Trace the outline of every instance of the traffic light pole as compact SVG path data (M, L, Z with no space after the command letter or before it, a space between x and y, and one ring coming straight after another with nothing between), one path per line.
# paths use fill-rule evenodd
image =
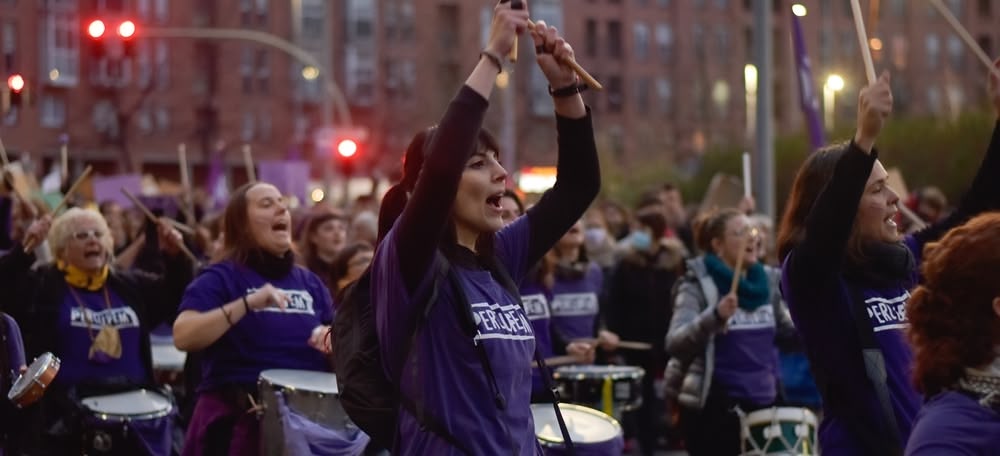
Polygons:
M327 97L326 99L336 111L340 124L347 125L353 125L350 112L342 92L336 84L330 70L324 67L312 53L282 38L271 34L258 31L239 29L205 28L145 27L142 32L143 36L166 38L181 38L219 40L238 40L249 41L269 46L278 49L291 56L301 63L319 70L318 77L322 78ZM324 121L328 126L331 122L331 108L327 105L324 109Z

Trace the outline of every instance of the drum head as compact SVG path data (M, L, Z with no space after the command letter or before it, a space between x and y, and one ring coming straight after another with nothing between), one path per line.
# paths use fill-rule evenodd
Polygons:
M808 409L804 408L790 407L773 407L752 412L747 415L745 420L748 426L752 426L762 424L769 424L774 421L783 422L802 423L817 426L818 420L814 413Z
M142 416L159 414L168 412L172 406L168 399L157 393L145 390L133 391L109 395L89 397L82 400L82 404L92 411L101 414L123 416Z
M557 368L554 374L554 378L568 378L572 379L599 378L610 378L614 379L625 378L640 378L645 374L642 368L631 366L617 366L607 365L603 366L591 365L575 365L573 366L564 366Z
M299 389L307 391L328 394L339 394L339 390L337 384L336 377L333 373L300 370L278 369L266 370L260 373L260 380L265 381L273 385L278 385L290 390Z
M614 418L592 409L570 404L558 404L573 442L583 444L605 442L617 438L622 432L621 426ZM531 409L534 421L535 434L540 441L552 443L563 443L563 437L552 404L532 404Z
M24 373L20 375L8 393L8 399L13 400L23 394L34 382L38 380L45 371L54 364L58 365L58 359L51 352L46 352L35 359Z

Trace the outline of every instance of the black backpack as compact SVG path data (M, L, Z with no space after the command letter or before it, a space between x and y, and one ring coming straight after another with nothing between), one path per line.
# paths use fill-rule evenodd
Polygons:
M473 454L466 445L447 430L438 418L429 413L423 405L400 393L399 385L387 378L382 367L380 345L377 335L375 312L371 294L371 272L369 267L358 280L346 288L338 305L332 331L335 370L341 403L351 420L370 437L374 445L386 449L394 448L399 407L404 407L428 430L466 454ZM461 306L466 300L457 279L450 271L449 262L438 253L439 267L426 295L417 297L424 305L422 312L412 321L405 359L416 345L418 332L426 320L436 301L441 280L445 279L457 292L456 309L466 309L459 314L470 337L474 336L477 329L468 305ZM573 445L558 407L558 395L549 383L547 368L536 349L535 359L542 368L547 388L552 391L557 418L567 446L572 453ZM519 298L516 287L503 266L497 263L495 268L502 285ZM482 344L477 344L479 357L491 385L495 387L496 381ZM498 408L505 408L503 397L496 397Z

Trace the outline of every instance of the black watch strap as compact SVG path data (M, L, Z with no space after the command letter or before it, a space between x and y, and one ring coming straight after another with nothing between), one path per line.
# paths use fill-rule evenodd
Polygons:
M569 97L580 93L588 89L588 85L576 83L565 87L553 89L550 85L548 89L550 95L554 98L560 98Z

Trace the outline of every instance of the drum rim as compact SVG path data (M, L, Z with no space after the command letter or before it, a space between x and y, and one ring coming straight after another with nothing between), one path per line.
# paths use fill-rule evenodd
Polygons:
M614 417L592 408L575 404L559 402L560 413L565 409L578 411L604 419L610 422L618 431L620 437L624 431L619 421ZM543 437L535 433L536 438L540 443L561 444L566 443L560 432L557 440ZM551 409L552 403L538 403L536 404L530 404L530 408ZM578 442L574 442L576 445Z
M119 422L139 421L155 419L164 417L170 414L176 408L170 398L153 390L143 388L141 389L112 394L93 396L80 399L81 404L92 416L108 422ZM165 409L152 412L146 412L139 414L120 414L104 412L93 409L85 403L86 400L101 397L106 397L123 395L137 392L145 394L153 394L165 400L167 406Z
M51 382L43 384L39 381L49 370L54 368L57 372L61 365L60 359L50 352L45 352L37 357L32 362L27 371L19 376L12 385L7 395L8 399L12 401L22 398L32 390L33 385L38 385L44 389L48 387Z
M263 384L271 385L273 387L288 391L299 392L299 391L317 395L329 395L340 396L340 388L336 378L336 374L332 372L297 369L267 369L261 371L258 375L258 389ZM333 381L330 385L332 386L332 391L319 391L300 385L292 385L285 383L277 383L278 379L269 378L265 375L270 372L272 375L277 372L301 373L305 373L308 375L329 375Z
M573 369L577 369L581 367L595 367L593 366L563 366L556 368L552 375L554 379L586 380L587 379L604 379L609 378L613 380L619 380L624 379L637 380L642 379L645 375L645 369L637 366L596 366L600 367L632 368L632 370L623 372L619 371L613 373L596 371L586 372L564 372Z

